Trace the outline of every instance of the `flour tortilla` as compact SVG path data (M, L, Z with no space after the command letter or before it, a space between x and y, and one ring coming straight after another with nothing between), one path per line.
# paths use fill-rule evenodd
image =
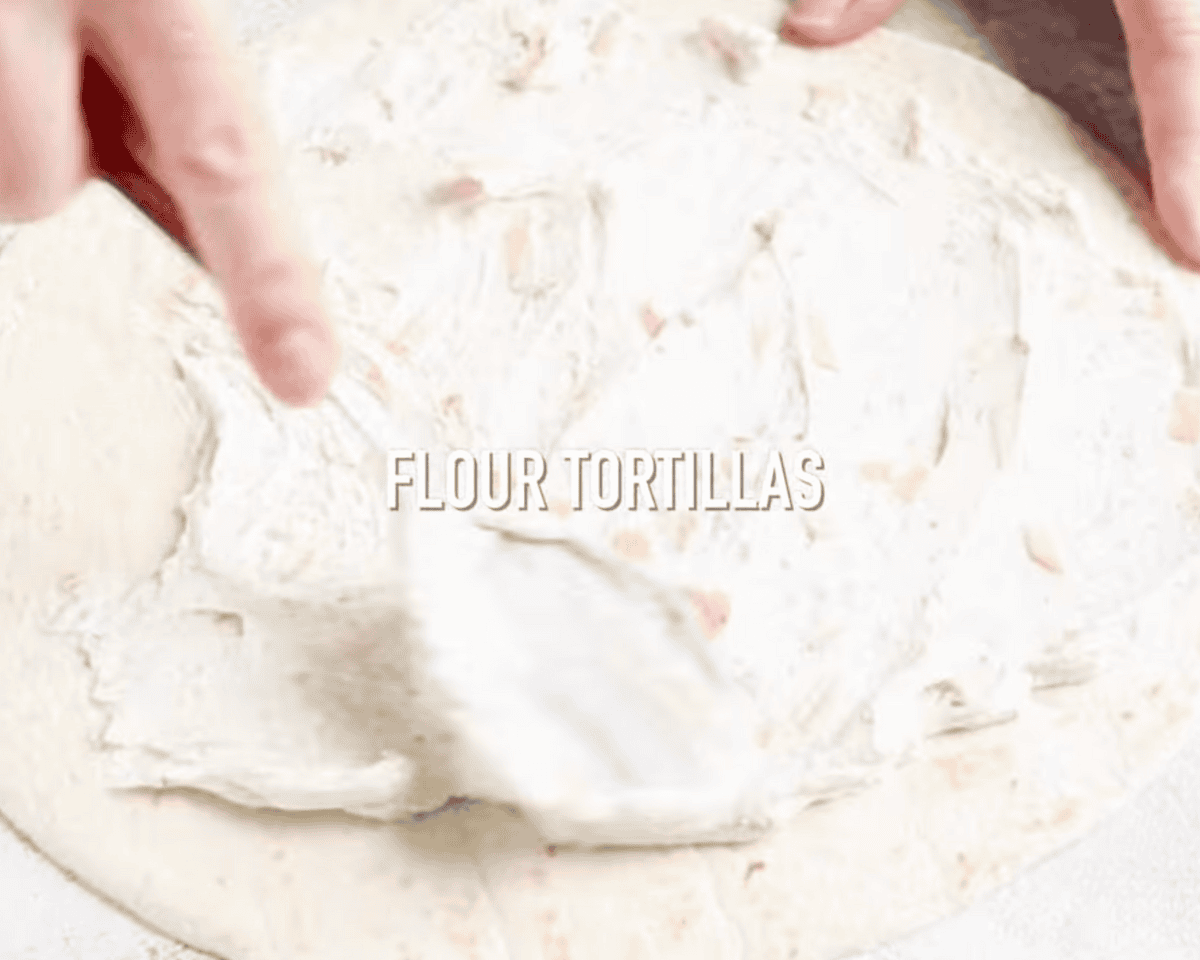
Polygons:
M101 187L92 187L60 218L20 230L0 259L6 316L4 526L14 558L4 600L6 690L0 714L0 808L50 856L166 933L226 957L322 956L525 957L669 952L691 957L831 957L870 945L952 911L1080 834L1148 777L1181 740L1190 719L1197 678L1194 576L1186 557L1137 586L1150 600L1129 614L1139 628L1132 646L1075 631L1039 662L1040 687L1015 720L922 739L921 749L875 785L803 810L756 844L631 851L547 850L520 814L494 806L460 808L413 823L389 826L337 814L257 814L192 792L112 793L100 744L108 715L85 647L40 630L81 592L121 594L157 570L180 538L180 503L196 481L197 451L205 449L208 418L176 364L179 345L162 319L184 300L203 315L205 292L180 256ZM1042 295L1085 292L1103 331L1150 324L1167 348L1130 336L1131 351L1157 366L1164 388L1143 413L1169 431L1173 399L1187 372L1173 360L1197 301L1194 283L1171 267L1133 227L1117 197L1075 149L1049 109L993 70L910 40L881 34L845 51L778 50L739 87L698 53L695 74L724 96L753 99L765 113L806 109L834 140L901 152L922 115L931 207L971 176L991 182L994 202L1019 233L1015 249L1064 255L1061 286L1034 256L1022 276ZM359 56L371 36L393 36L423 9L364 2L306 27L291 64ZM1190 506L1191 446L1162 446L1156 481ZM634 10L654 30L691 34L702 16L726 13L715 5ZM1088 563L1051 538L1052 514L1028 532L1026 546L1050 564ZM316 210L369 185L322 178L310 170L306 188ZM761 4L739 15L769 30L778 11ZM902 167L867 156L859 168L884 178ZM364 266L387 255L378 242L352 252ZM841 230L849 242L862 226L830 222L823 245ZM286 139L296 137L296 121L276 113ZM903 176L867 188L903 192ZM827 457L836 466L837 436L829 435ZM1029 142L1039 143L1036 169L1027 160ZM1175 419L1187 420L1186 392Z

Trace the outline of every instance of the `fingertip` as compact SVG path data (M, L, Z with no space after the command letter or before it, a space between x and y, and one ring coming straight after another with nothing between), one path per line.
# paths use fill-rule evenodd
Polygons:
M1162 232L1166 236L1155 237L1171 257L1183 266L1193 270L1200 269L1200 178L1200 165L1198 165L1194 176L1189 175L1192 171L1169 178L1163 184L1155 183L1154 211Z
M844 20L847 7L845 0L796 0L789 8L784 18L780 32L784 39L803 45L823 45L840 43L847 39Z
M779 32L784 39L803 45L835 45L849 42L858 38L884 23L904 0L795 0L786 14Z
M231 303L234 323L240 332L248 356L262 382L283 402L295 407L310 407L319 403L326 395L339 359L338 344L316 296L294 288L255 290Z
M266 384L279 399L294 407L312 407L321 402L327 394L336 367L337 347L326 327L306 327L291 331L270 351L261 373Z

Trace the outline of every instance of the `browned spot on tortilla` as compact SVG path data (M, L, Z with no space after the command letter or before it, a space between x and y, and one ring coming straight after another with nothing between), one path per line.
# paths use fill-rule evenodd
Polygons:
M616 551L629 559L636 560L643 560L649 555L650 547L649 541L638 531L622 531L615 534L613 546Z
M707 639L713 639L724 628L730 615L731 605L728 596L720 591L689 591L689 597L698 615L702 632Z

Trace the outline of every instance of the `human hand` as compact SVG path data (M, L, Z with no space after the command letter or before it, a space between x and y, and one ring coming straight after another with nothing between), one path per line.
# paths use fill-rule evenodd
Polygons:
M1149 161L1148 179L1140 167L1122 172L1119 166L1081 140L1119 186L1152 236L1181 264L1200 270L1200 2L1196 0L1114 0L1128 47L1130 73L1142 123L1142 136ZM1030 37L1040 31L1038 24L1059 23L1057 38L1010 50L1001 42L998 50L1018 76L1023 76L1022 65L1033 69L1035 76L1056 72L1060 83L1087 85L1090 74L1067 74L1081 65L1026 63L1026 59L1072 53L1062 31L1077 21L1081 27L1113 16L1112 8L1096 10L1089 0L1070 3L1031 0L986 2L957 0L994 45L1002 39L990 29L995 26L1005 35ZM804 44L836 44L852 40L886 20L902 3L897 0L798 0L784 20L783 37ZM1114 18L1111 42L1119 37ZM1151 210L1146 187L1154 199Z
M193 0L0 0L0 220L29 220L55 213L91 176L108 178L140 203L202 261L220 285L242 345L261 379L281 400L300 407L315 404L324 396L337 361L337 344L321 306L315 269L294 244L294 232L283 227L263 140L238 92L231 62L202 6Z

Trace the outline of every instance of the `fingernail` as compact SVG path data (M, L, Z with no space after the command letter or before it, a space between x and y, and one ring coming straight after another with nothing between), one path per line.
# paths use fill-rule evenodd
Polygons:
M838 26L848 5L848 0L797 0L789 8L784 18L783 27L784 32L797 34L800 38L819 37L830 32Z
M332 374L336 351L331 339L322 337L308 327L290 331L274 348L269 372L264 371L267 384L280 399L291 405L304 407L316 405L325 396Z
M338 346L332 330L326 321L318 289L304 262L296 259L276 258L257 268L253 277L242 277L228 294L232 318L242 338L246 351L263 383L283 402L296 406L312 406L323 400L338 360Z

